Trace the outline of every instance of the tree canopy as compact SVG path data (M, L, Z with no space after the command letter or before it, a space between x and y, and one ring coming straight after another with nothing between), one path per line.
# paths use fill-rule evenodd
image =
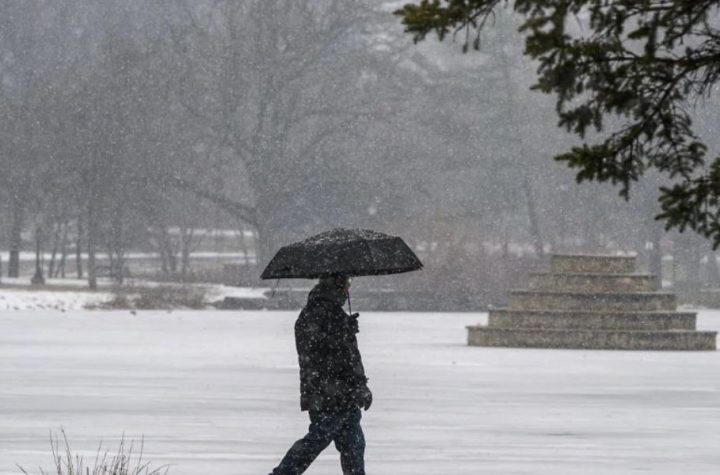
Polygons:
M720 157L712 155L706 142L694 128L692 119L695 107L702 101L709 100L720 75L720 0L514 0L423 0L396 11L417 43L434 31L442 41L449 34L462 38L463 50L482 48L480 31L492 25L497 9L510 5L525 18L519 30L525 37L525 54L538 62L538 78L532 89L555 95L559 125L583 138L583 143L554 158L577 170L577 182L589 180L617 184L623 197L629 198L632 184L652 170L665 178L659 194L661 211L656 218L664 221L667 229L692 229L712 240L715 248L720 247Z

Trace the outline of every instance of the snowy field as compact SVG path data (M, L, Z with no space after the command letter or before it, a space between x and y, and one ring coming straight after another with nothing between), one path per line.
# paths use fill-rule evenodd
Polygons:
M369 475L586 474L720 474L720 352L672 353L488 349L465 347L465 325L484 320L485 315L369 313L361 315L360 344L376 403L363 417L367 441L367 467ZM92 460L99 441L114 448L123 431L127 439L145 438L146 457L157 465L172 464L171 475L266 475L307 425L307 416L299 411L297 370L292 331L295 312L140 312L40 311L0 311L0 474L18 474L16 463L34 471L40 465L50 468L48 432L64 426L74 447ZM331 446L306 474L340 474L337 454ZM720 312L701 312L700 328L720 329Z
M96 291L87 290L87 281L72 279L49 279L41 290L31 287L29 278L3 279L0 289L0 311L57 310L64 312L82 310L88 308L92 308L112 300L117 289L116 283L109 279L100 279L98 285L100 290ZM130 293L134 291L156 287L178 288L179 289L188 288L204 291L207 302L214 302L221 301L226 297L252 298L257 299L266 298L265 294L270 288L235 287L218 284L189 284L161 283L150 281L129 279L122 287L123 291Z

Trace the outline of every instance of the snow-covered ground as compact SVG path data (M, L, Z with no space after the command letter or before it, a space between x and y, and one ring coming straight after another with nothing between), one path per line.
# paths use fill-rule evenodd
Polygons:
M112 299L113 295L110 291L100 291L96 292L84 291L44 290L37 290L25 288L2 287L0 291L0 311L52 310L68 311L77 310L107 302Z
M95 308L100 304L110 301L113 297L113 290L117 284L109 279L99 281L100 290L95 292L87 290L87 281L74 279L49 279L41 291L30 287L30 278L9 279L5 278L0 289L0 311L12 310L16 311L37 310L49 310L74 311L90 308ZM265 294L270 288L233 287L217 284L191 284L161 283L136 279L126 281L123 287L123 291L130 292L134 289L151 288L160 286L184 288L189 287L200 289L204 291L206 300L211 303L221 301L226 297L257 298L268 298Z
M369 475L586 474L718 474L720 465L720 352L674 353L491 349L465 346L465 326L486 319L478 314L363 313L359 341L376 401L364 417ZM173 463L170 474L267 474L293 442L305 432L308 417L298 408L298 380L292 332L294 312L89 312L2 312L0 319L0 474L18 474L17 463L27 468L50 467L48 432L64 426L74 447L93 459L99 441L112 448L124 431L126 438L145 438L145 457L157 464ZM306 474L340 474L337 453L331 446ZM720 329L719 312L700 312L700 327Z

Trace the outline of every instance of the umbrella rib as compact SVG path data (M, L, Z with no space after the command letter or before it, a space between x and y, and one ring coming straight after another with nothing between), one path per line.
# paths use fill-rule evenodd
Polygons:
M374 257L372 253L372 250L367 240L362 240L365 245L367 249L368 253L370 257L371 268L375 269L377 268Z

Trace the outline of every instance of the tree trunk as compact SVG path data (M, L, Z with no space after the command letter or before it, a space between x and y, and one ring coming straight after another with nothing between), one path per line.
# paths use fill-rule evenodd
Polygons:
M245 228L242 225L240 228L240 245L244 255L244 260L245 266L249 266L251 262L250 259L250 252L248 242L245 234L246 234ZM256 239L253 241L256 242Z
M119 206L117 206L113 215L111 236L109 240L110 270L111 275L118 284L122 284L124 278L125 256L125 244L123 222L123 209Z
M56 270L55 277L61 276L62 278L66 277L65 271L67 258L67 244L69 223L66 220L63 224L63 229L60 248L61 250L61 256L60 261Z
M167 251L168 257L169 270L171 274L173 274L177 273L177 257L175 252L170 242L168 241L167 245L168 245Z
M530 224L530 231L533 241L535 252L538 258L544 258L544 246L542 237L540 231L533 190L531 185L527 176L524 176L523 181L523 188L527 204L528 212L528 216Z
M24 205L22 197L16 192L13 200L12 211L12 221L10 235L10 246L8 266L8 277L15 278L19 277L20 273L20 255L22 244L22 230L24 218Z
M82 250L82 244L84 235L84 231L82 221L82 217L81 214L78 218L77 225L76 252L75 253L76 263L77 279L83 279L83 273Z
M96 257L97 235L98 230L97 215L97 206L92 198L88 204L87 238L88 258L87 269L89 289L97 290Z
M190 268L189 258L191 254L193 243L194 229L183 226L181 228L181 276L184 281L187 277L188 272Z
M35 270L34 276L32 277L31 282L34 285L45 285L45 280L42 269L43 267L43 261L41 243L41 239L42 233L40 228L37 228L35 234L36 245Z
M187 276L189 269L189 263L190 251L189 247L184 245L181 252L181 276L184 282Z
M108 246L107 250L107 254L109 262L108 265L108 272L111 278L114 277L115 267L115 257L113 250L111 246Z
M501 58L502 72L504 80L504 87L507 99L507 113L510 125L514 132L519 145L520 152L523 156L527 156L530 152L526 146L522 133L518 124L516 109L515 98L512 89L513 85L507 57L503 48L501 46L499 53ZM534 250L538 258L544 257L544 246L539 224L537 213L536 203L528 175L528 171L523 167L522 188L525 195L528 216L529 228L529 232L532 238Z
M654 276L654 285L656 291L662 289L663 274L662 263L662 257L661 240L665 230L657 223L653 222L651 225L651 235L650 237L651 247L648 251L648 272Z
M52 239L51 258L48 264L48 271L47 275L49 279L54 277L57 255L60 243L60 228L61 224L60 222L56 222L53 227L54 227L53 237Z
M161 264L161 271L164 275L169 273L169 268L168 261L165 250L164 246L160 242L159 249L159 253Z
M687 290L696 289L699 285L699 259L697 245L692 239L692 237L686 233L677 236L675 240L673 249L674 259L674 272L675 280L673 284L676 289L683 290Z
M264 269L281 245L281 241L278 230L274 228L273 223L269 220L263 218L268 215L264 213L259 216L259 224L257 228L256 238L255 242L256 264L259 269Z
M708 283L711 288L715 289L720 288L720 269L718 269L718 264L716 254L714 251L710 250L706 254L708 270Z
M167 229L163 224L159 228L159 246L162 262L162 272L168 274L173 274L177 272L177 257L171 241L171 238Z

